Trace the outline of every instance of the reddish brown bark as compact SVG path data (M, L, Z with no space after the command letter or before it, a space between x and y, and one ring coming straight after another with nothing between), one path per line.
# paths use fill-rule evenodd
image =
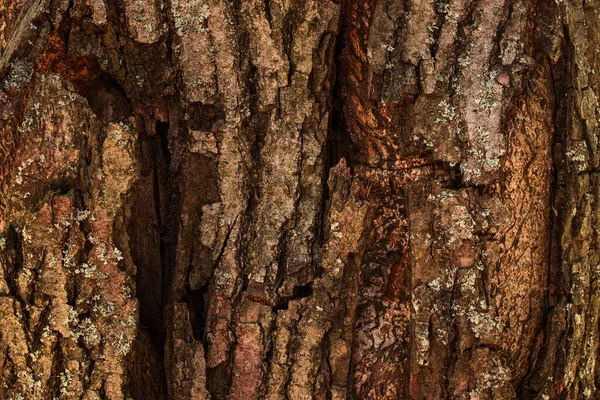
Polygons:
M536 0L370 1L80 0L9 0L0 10L0 306L0 397L10 399L260 399L576 399L597 397L598 314L598 162L597 7L591 3Z

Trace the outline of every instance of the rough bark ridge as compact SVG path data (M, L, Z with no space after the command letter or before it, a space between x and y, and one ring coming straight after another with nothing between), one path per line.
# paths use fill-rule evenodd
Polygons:
M512 399L570 399L597 398L600 295L598 282L600 212L598 82L600 41L599 6L576 0L366 0L8 0L0 10L0 357L0 397L8 399Z

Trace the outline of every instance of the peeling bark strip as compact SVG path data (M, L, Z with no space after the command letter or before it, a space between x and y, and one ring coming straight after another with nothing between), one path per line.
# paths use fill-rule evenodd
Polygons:
M268 0L6 0L0 12L0 399L335 399L591 399L600 397L598 356L600 305L598 235L600 192L598 51L598 6L589 2L532 0Z

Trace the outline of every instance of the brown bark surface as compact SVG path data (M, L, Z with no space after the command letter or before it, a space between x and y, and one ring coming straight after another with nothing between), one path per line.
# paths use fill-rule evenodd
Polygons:
M600 399L599 333L600 297L600 133L598 97L600 93L600 5L579 0L3 0L0 7L0 399L237 399L458 399Z

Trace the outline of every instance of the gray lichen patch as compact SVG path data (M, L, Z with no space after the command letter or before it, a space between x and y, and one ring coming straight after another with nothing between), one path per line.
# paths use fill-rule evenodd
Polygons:
M4 80L4 89L20 89L26 86L30 82L33 71L33 63L21 60L18 60L11 64L9 69L8 74Z
M135 0L127 0L124 7L127 24L129 31L136 41L146 44L156 43L162 35L165 29L165 23L163 19L165 5L162 0L153 1ZM95 15L100 14L96 18L96 23L102 26L102 16L106 22L105 11L99 3L94 9ZM95 0L96 3L103 0ZM101 14L104 10L104 15Z
M220 35L226 33L219 30L211 32L208 25L211 16L208 4L202 0L171 0L170 9L172 22L174 26L175 39L173 43L173 52L176 58L185 90L185 97L188 102L212 103L217 90L215 73L214 56L215 49L211 37L215 35Z
M501 163L501 159L506 152L506 139L501 131L503 95L504 87L495 79L498 73L489 71L480 63L489 57L491 49L484 46L479 54L472 50L469 57L475 61L462 71L462 77L458 82L461 88L460 110L463 117L464 130L461 134L464 160L461 164L464 182L476 184L488 183L496 179Z

